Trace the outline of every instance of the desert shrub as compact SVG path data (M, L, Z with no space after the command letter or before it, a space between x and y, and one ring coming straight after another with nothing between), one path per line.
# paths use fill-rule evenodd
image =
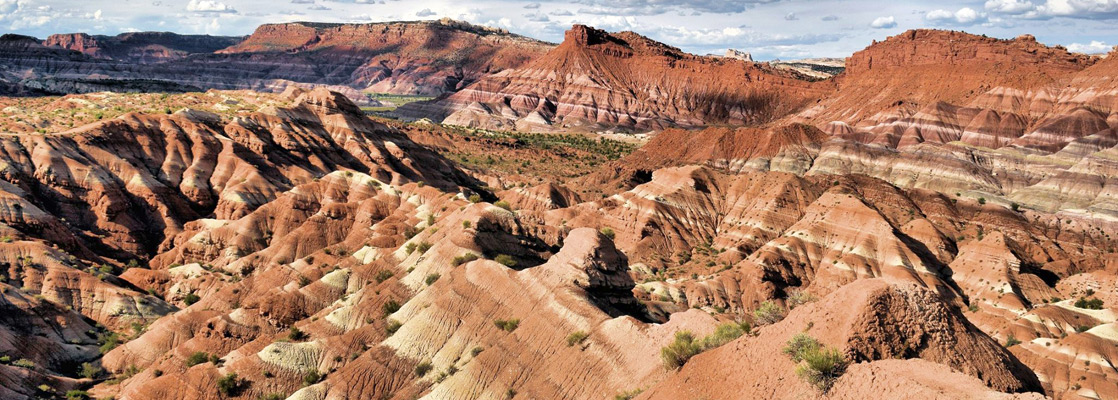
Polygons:
M157 378L162 376L165 373L161 370L159 369L155 369L152 371L152 375Z
M316 370L309 370L304 374L303 378L303 382L304 386L309 386L318 383L322 378L321 374Z
M459 256L454 257L452 261L452 266L459 266L463 264L471 262L475 260L479 259L479 256L473 253L467 253L467 254Z
M512 210L511 204L506 201L502 200L501 200L494 203L494 206L510 211Z
M1091 326L1085 325L1080 325L1075 328L1076 332L1080 333L1085 332L1091 329Z
M508 332L511 332L518 328L520 320L516 318L506 320L502 319L498 319L494 320L494 324L499 328Z
M29 369L33 369L37 365L32 361L25 358L21 358L12 363L13 366Z
M188 368L197 365L210 361L211 357L209 353L198 351L200 352L195 352L188 356L185 363Z
M183 301L185 305L190 306L200 301L200 297L195 293L194 292L190 292L184 296Z
M787 304L790 310L795 308L798 306L812 302L816 300L815 296L812 295L802 290L793 290L789 295L787 299Z
M426 222L427 226L432 226L436 223L436 219L434 215L432 214L427 216Z
M468 220L463 220L462 222L462 226L464 229L468 229L472 227L472 222Z
M385 315L388 315L394 313L400 309L401 305L394 299L388 299L382 306L383 311Z
M390 278L394 276L394 273L389 270L385 269L377 272L375 276L375 280L379 283L381 283Z
M978 203L981 205L985 205L986 203L986 199L984 197L980 197L979 199L978 197Z
M85 400L91 398L87 391L79 390L68 390L65 394L65 398L68 400Z
M244 380L238 377L237 373L229 373L218 380L217 385L219 393L226 396L234 396L238 395L245 384Z
M437 281L441 276L440 274L436 273L431 273L426 276L425 281L426 285L431 285Z
M479 346L480 347L475 347L472 349L471 350L471 356L475 357L477 356L485 350L483 348Z
M1008 335L1006 340L1005 347L1011 347L1021 343L1020 339L1019 341L1012 333Z
M409 226L404 229L403 236L404 234L405 238L410 239L414 237L422 230L413 226Z
M608 227L604 227L600 229L600 233L604 236L612 240L613 239L615 238L615 232L612 228Z
M614 396L614 400L630 400L635 398L643 393L643 389L633 389L635 390L626 391L618 394Z
M397 332L402 326L401 322L391 319L386 322L386 333L390 336Z
M796 375L811 384L822 392L826 392L844 371L849 363L841 352L835 348L821 347L810 347L802 353L802 363L796 367Z
M759 325L769 325L778 322L784 318L784 310L779 307L775 302L769 301L764 301L754 312L754 321Z
M477 203L481 202L482 199L480 195L476 194L473 194L468 197L468 200L472 203Z
M415 369L415 373L418 377L422 377L431 371L433 367L431 363L427 361L424 361L416 365Z
M106 333L102 333L98 335L99 350L101 354L105 354L119 346L121 342L121 340L118 333L112 332L108 332Z
M494 262L495 261L510 268L517 266L517 261L512 257L508 255L504 254L500 254L494 258Z
M566 340L568 347L576 345L574 344L579 344L583 342L588 338L589 334L584 331L581 330L574 332L567 336Z
M102 373L102 369L95 366L87 362L81 364L80 371L79 375L87 379L92 379L97 377Z
M1103 300L1096 298L1087 299L1081 296L1075 303L1075 307L1085 309L1097 310L1101 310L1104 304Z
M417 250L422 254L426 253L432 246L431 242L424 241L422 242L421 242L417 245L416 250Z
M295 342L306 340L310 336L298 328L293 326L292 325L286 338L290 341Z
M721 346L750 332L752 327L746 322L740 323L729 323L718 326L714 332L703 339L701 343L703 351Z
M417 244L415 243L407 243L409 244L405 245L405 250L406 254L410 255L411 254L416 250Z
M270 394L262 395L259 400L282 400L286 398L287 396L277 393L272 393Z
M802 361L807 351L817 349L822 346L817 340L805 333L800 332L793 336L787 343L782 352L790 357L794 362L798 363Z
M681 367L692 357L698 354L702 351L701 345L696 340L693 334L689 331L680 331L675 334L674 342L661 349L661 358L664 364L667 369L677 369Z

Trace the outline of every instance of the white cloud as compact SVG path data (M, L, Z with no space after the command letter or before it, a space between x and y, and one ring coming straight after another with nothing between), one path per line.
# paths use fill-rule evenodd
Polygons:
M1013 0L989 0L985 2L985 9L990 12L1015 15L1023 14L1035 10L1036 6L1031 1Z
M798 18L795 13L796 12L789 12L789 13L785 15L784 19L790 21L798 20Z
M525 5L524 8L527 9L539 9L541 6L541 4L537 2L535 3L530 3Z
M884 29L893 28L897 26L895 19L892 15L887 17L879 17L873 20L870 25L872 28L879 29Z
M1091 54L1105 53L1110 51L1112 47L1101 41L1093 40L1087 44L1073 43L1067 46L1068 50L1072 52Z
M966 26L986 22L987 18L986 14L978 12L973 9L967 7L959 10L953 13L947 10L940 9L931 11L925 14L925 18L929 21L935 23L959 25Z
M432 16L437 15L437 13L428 8L426 8L416 13L415 15L419 17L428 17Z
M10 14L18 10L19 4L17 0L0 0L0 14Z
M222 2L211 0L190 0L186 7L187 11L206 13L235 13L238 11Z

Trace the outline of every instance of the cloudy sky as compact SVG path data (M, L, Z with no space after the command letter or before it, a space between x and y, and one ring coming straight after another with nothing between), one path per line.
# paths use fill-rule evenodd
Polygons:
M943 28L1007 38L1029 33L1048 45L1064 45L1074 51L1093 53L1105 52L1118 42L1118 0L981 0L977 1L783 0L584 0L562 1L534 0L293 0L252 1L246 0L0 0L0 32L24 34L43 38L52 33L75 32L110 34L141 30L172 31L182 33L226 35L249 35L259 24L292 21L359 22L452 18L506 29L519 34L555 42L562 40L563 31L576 22L612 31L631 30L694 53L720 53L729 47L752 52L757 59L816 57L844 57L876 40L914 28Z

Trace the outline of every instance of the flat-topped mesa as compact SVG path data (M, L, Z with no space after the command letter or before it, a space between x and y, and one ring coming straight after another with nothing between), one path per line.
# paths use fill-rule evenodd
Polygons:
M294 52L333 46L352 49L374 49L386 43L410 39L441 38L441 34L454 32L482 36L492 35L515 40L531 45L550 47L547 43L513 34L504 29L475 25L466 22L445 18L437 21L418 21L352 24L330 23L295 22L276 24L265 24L258 27L255 32L242 42L217 52L223 54L254 52L281 51ZM422 40L412 44L423 44Z
M872 45L848 58L846 66L849 73L858 73L879 68L902 68L920 65L941 65L972 62L985 63L1010 63L1022 65L1035 65L1041 68L1067 72L1080 70L1092 64L1094 59L1086 55L1071 53L1061 47L1049 47L1040 43L1031 35L1024 35L1008 40L970 34L958 31L921 29L908 31Z

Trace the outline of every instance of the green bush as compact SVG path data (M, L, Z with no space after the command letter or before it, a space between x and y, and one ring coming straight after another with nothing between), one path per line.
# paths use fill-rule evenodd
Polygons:
M626 391L618 394L614 396L614 400L630 400L635 398L643 393L643 389L633 389L635 390Z
M721 346L750 332L752 328L746 321L741 323L728 323L718 326L714 332L703 339L702 342L703 351Z
M478 203L482 201L482 199L480 195L476 194L473 194L468 197L468 200L472 203Z
M818 341L805 333L800 332L793 336L782 350L784 354L788 355L794 362L798 363L802 361L809 350L815 350L823 346Z
M299 328L292 326L289 331L287 338L289 341L296 342L302 341L308 339L309 335L299 329Z
M399 310L402 306L394 299L388 299L382 306L383 311L385 315L389 315Z
M1008 335L1006 340L1005 347L1011 347L1017 345L1021 343L1020 339L1019 341L1012 333Z
M779 307L774 301L764 301L754 312L754 321L759 325L769 325L781 321L784 317L784 310Z
M322 377L320 373L316 370L309 370L304 374L303 378L303 382L304 386L308 386L313 385L321 381Z
M834 348L818 346L808 348L802 355L803 362L796 369L797 376L811 384L822 392L828 391L831 386L842 374L849 363L841 352Z
M613 239L615 238L615 232L612 228L608 227L604 227L600 229L600 233L604 236L612 240Z
M36 364L30 360L25 358L21 358L12 363L13 366L29 369L32 369L36 367Z
M102 369L95 366L87 362L81 364L80 376L87 379L92 379L98 377L102 373Z
M121 344L121 340L119 336L116 332L108 332L106 333L102 333L98 335L99 350L101 354L105 354L114 349Z
M416 250L417 250L422 254L426 253L432 246L432 244L426 241L422 241L424 242L421 242L417 245Z
M407 243L409 244L405 245L405 250L406 254L410 255L416 250L417 244L415 243Z
M508 332L512 332L519 327L520 319L512 318L514 319L503 320L505 319L498 319L494 320L494 324L499 328Z
M517 261L512 257L508 255L504 254L500 254L494 258L494 261L506 266L506 267L513 268L517 265Z
M264 395L260 397L260 400L282 400L286 398L287 396L277 393L273 393L265 395Z
M472 227L472 225L471 221L467 220L463 220L462 222L462 226L464 229L468 229Z
M200 351L192 353L186 360L185 363L188 368L197 365L210 361L211 355L205 352Z
M188 306L190 306L200 301L200 297L195 293L193 292L189 292L191 293L186 294L183 299L184 303Z
M661 358L664 364L667 369L677 369L683 366L692 357L702 352L702 348L701 344L697 342L693 334L689 331L680 331L675 334L674 342L661 349Z
M381 283L394 276L394 273L389 270L385 269L377 272L375 278L378 283Z
M425 283L429 286L436 282L441 276L440 274L436 273L432 273L427 275L425 279Z
M1075 303L1075 307L1085 309L1097 310L1101 310L1104 304L1103 300L1096 298L1087 299L1081 296Z
M479 256L473 253L467 253L467 254L455 257L452 261L452 266L459 266L463 264L471 262L475 260L479 259Z
M472 349L471 350L471 356L474 357L478 356L478 355L484 351L484 349L483 348L479 346L480 347L475 347Z
M88 392L81 390L68 390L65 394L66 400L85 400L91 398Z
M433 367L431 363L427 361L424 361L415 366L415 373L418 377L422 377L431 371Z
M229 373L218 380L217 385L219 393L225 396L235 396L239 394L245 383L236 373Z
M392 319L389 319L386 323L386 333L390 336L397 332L402 326L402 323Z
M507 201L501 200L494 203L495 206L509 211L513 211L511 205Z
M589 335L587 332L581 330L572 333L567 336L566 340L568 347L574 346L575 344L579 344L583 342L587 339Z

